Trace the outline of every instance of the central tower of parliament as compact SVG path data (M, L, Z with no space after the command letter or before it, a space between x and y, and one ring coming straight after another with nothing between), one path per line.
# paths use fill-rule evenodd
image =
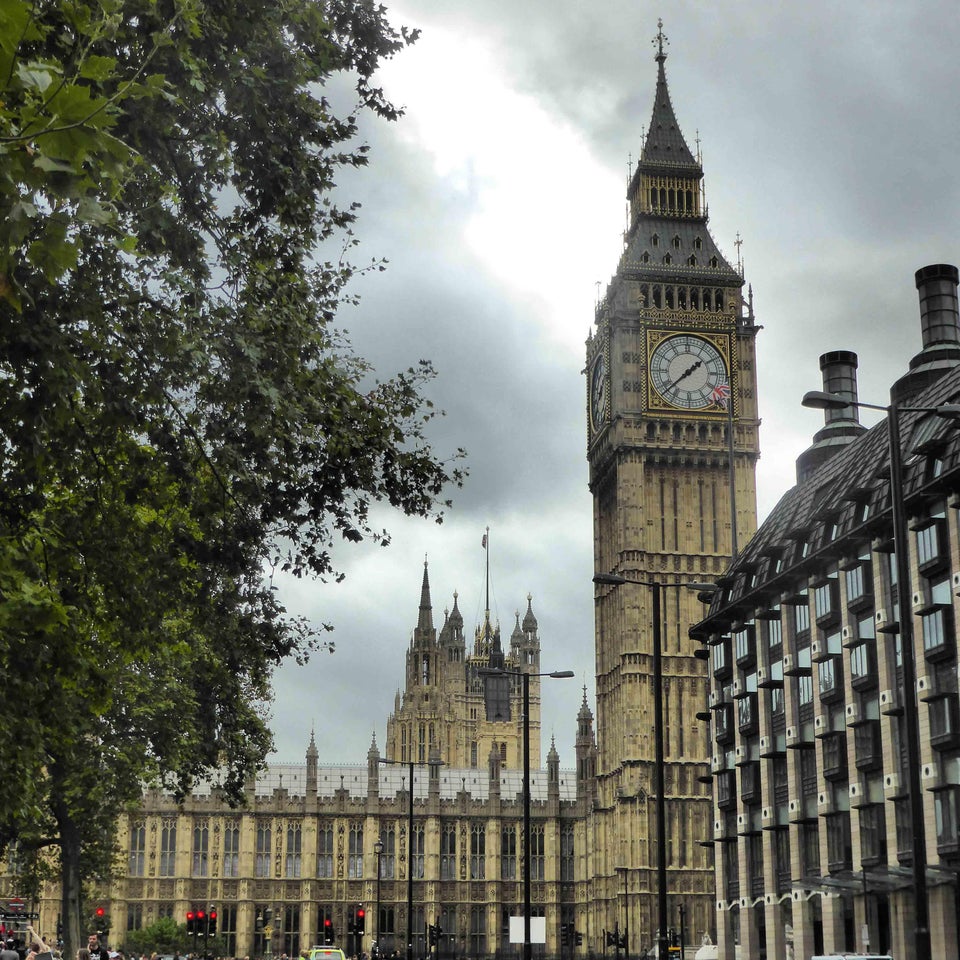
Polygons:
M655 39L656 84L651 118L628 187L629 223L619 264L598 307L586 346L587 438L596 574L616 574L627 583L595 586L596 716L585 691L577 713L574 769L565 769L552 742L541 764L540 686L541 638L529 595L505 644L488 608L469 646L457 598L436 629L426 566L402 686L386 721L386 737L354 765L323 765L319 755L335 749L321 729L309 734L304 764L273 764L247 785L247 805L231 811L214 787L200 788L182 803L154 789L145 793L141 809L120 818L117 838L124 857L119 876L98 892L89 908L103 907L112 946L124 946L128 934L168 916L183 924L187 910L216 904L223 955L292 955L330 939L351 954L404 952L408 929L417 958L513 956L509 919L522 913L524 844L530 844L532 915L545 919L546 943L534 945L535 956L588 958L618 943L635 957L654 944L658 923L657 844L665 844L670 927L684 925L688 946L717 933L707 727L696 715L707 706L707 669L687 631L705 609L687 584L718 579L755 527L755 466L758 450L754 315L739 267L726 259L709 232L701 163L680 130L668 93L662 28ZM657 830L653 592L661 595L664 837ZM530 674L531 830L524 831L522 781L523 703L518 673ZM56 929L59 892L51 886L37 902L42 933ZM15 878L0 878L0 894L16 895ZM490 683L489 668L507 668L511 673ZM407 883L416 884L413 911L407 911ZM430 927L440 928L436 944L427 939Z

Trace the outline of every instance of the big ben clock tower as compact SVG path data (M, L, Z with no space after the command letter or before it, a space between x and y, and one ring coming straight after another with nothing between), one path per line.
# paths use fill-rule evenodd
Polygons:
M703 607L684 582L714 581L756 526L755 465L758 454L754 320L751 302L744 304L742 274L725 259L709 232L700 159L692 153L678 125L669 96L665 68L663 23L655 39L657 82L652 115L639 162L628 185L629 224L619 265L596 312L596 328L587 341L588 458L593 499L595 571L662 585L662 641L665 833L671 924L678 924L677 904L684 903L688 941L716 931L713 864L709 846L713 829L707 727L695 714L707 706L707 669L687 631L702 615ZM595 587L596 693L598 744L596 809L591 821L590 874L603 896L592 919L600 928L629 925L630 952L649 946L657 926L655 781L652 588L628 584Z

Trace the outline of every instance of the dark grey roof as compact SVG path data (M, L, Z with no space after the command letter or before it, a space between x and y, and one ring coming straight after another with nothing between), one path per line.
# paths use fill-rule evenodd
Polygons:
M804 574L821 568L828 559L837 558L877 536L890 537L891 529L887 423L881 421L816 470L807 481L788 490L723 577L726 589L717 594L707 619L695 629L708 633L713 617L719 622L739 609L745 611L777 600L776 592ZM901 411L899 418L904 476L904 494L908 515L924 513L919 501L942 497L949 491L960 490L960 432L954 422L923 412ZM960 367L955 367L909 402L909 407L932 407L960 400ZM806 557L801 558L797 546L802 539L810 544ZM871 507L864 521L857 507L866 500ZM930 464L934 456L942 465L936 476L931 475ZM774 572L774 560L781 554L787 559L779 572Z
M362 798L367 796L368 774L366 765L319 765L317 772L317 792L320 797L332 798L338 790L345 789L350 797ZM294 764L271 764L257 775L255 795L262 798L271 796L276 789L284 788L291 797L303 797L306 792L306 763ZM464 789L473 800L489 799L489 778L486 769L441 767L438 775L441 799L453 799ZM404 765L379 767L379 790L382 797L394 796L407 788L408 768ZM510 800L522 794L522 770L502 769L500 779L500 793L503 800ZM544 802L548 797L548 773L543 769L530 771L531 800ZM560 769L559 774L559 798L566 801L576 800L576 771ZM419 766L414 773L414 799L421 800L428 796L428 770ZM199 782L194 791L194 795L205 796L211 792L210 782Z
M661 54L657 57L658 65L658 78L655 99L650 124L642 152L641 163L671 166L679 164L690 166L699 170L699 164L689 148L679 127L670 98L665 75L664 65L665 55Z
M711 283L742 285L742 278L726 259L709 232L706 218L668 218L657 216L641 216L621 260L620 271L652 279L662 278L674 282L681 277ZM696 258L695 266L688 263L691 256ZM674 246L674 238L679 238L679 248ZM648 254L648 260L644 262L644 254ZM710 266L715 258L717 266ZM654 245L655 235L659 242ZM700 240L700 249L695 245Z

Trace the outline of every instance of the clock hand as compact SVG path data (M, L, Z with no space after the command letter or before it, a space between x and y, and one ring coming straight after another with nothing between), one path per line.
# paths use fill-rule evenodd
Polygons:
M697 360L674 381L672 383L668 384L666 389L672 389L679 385L681 381L693 373L693 372L703 365L703 360Z

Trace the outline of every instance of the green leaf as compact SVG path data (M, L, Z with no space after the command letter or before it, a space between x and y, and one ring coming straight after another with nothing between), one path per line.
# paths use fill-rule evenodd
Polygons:
M45 92L57 77L50 68L37 63L22 63L17 66L16 74L22 86L28 90L35 90L41 93Z
M112 57L90 54L83 61L80 66L79 75L84 78L99 81L107 80L114 73L117 63L116 57Z
M73 173L78 172L75 165L59 159L44 154L40 154L33 160L33 166L40 170L48 173L53 172Z

